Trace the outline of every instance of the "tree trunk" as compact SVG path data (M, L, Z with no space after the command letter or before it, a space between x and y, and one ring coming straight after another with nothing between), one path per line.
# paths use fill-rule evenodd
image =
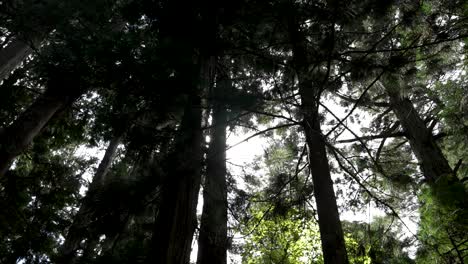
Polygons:
M303 128L305 132L308 154L310 174L311 172L314 188L314 194L316 202L323 255L325 264L341 264L348 263L347 253L334 190L327 157L325 139L321 131L320 117L319 112L319 103L322 87L318 86L318 81L313 79L312 73L309 72L310 61L306 46L306 41L299 29L297 22L291 17L289 23L289 31L293 54L293 64L298 78L299 92L301 99L301 108L303 116Z
M308 153L309 167L314 186L314 194L316 202L323 254L325 263L336 264L348 263L347 255L343 233L338 211L334 189L327 157L325 140L321 131L319 118L318 107L310 105L311 101L310 94L303 90L308 89L312 87L301 87L300 91L304 115L303 126L305 133Z
M210 146L207 156L207 163L203 197L204 201L198 244L198 253L197 264L207 264L214 263L225 264L227 260L227 195L226 172L226 136L227 116L226 107L222 99L223 94L228 86L228 80L219 82L219 87L215 88L215 98L216 102L213 106L213 121Z
M122 140L123 134L121 134L116 136L110 141L108 146L105 152L105 154L98 167L90 187L90 190L94 190L95 188L103 185L106 181L106 177L108 172L111 167L113 161L117 151L117 149Z
M78 212L74 218L73 222L68 231L65 241L60 250L59 257L59 262L64 264L69 263L75 263L76 251L80 248L80 244L83 239L86 238L93 240L94 238L89 237L86 228L90 221L89 218L92 207L91 201L89 195L91 193L97 189L105 183L106 175L110 168L116 153L117 148L121 141L123 134L114 137L110 142L105 152L105 154L99 165L97 170L90 185L86 196L83 200L83 202Z
M177 67L181 81L185 82L188 89L187 93L188 97L178 134L175 139L175 146L168 159L165 179L161 187L162 191L160 203L156 217L152 240L154 252L150 255L150 262L160 264L189 264L190 258L191 246L195 229L197 225L196 210L201 180L201 173L203 157L202 143L204 144L203 135L201 127L202 121L201 94L206 91L212 82L213 62L215 49L209 49L217 42L209 32L217 29L218 24L208 22L205 12L211 12L214 5L201 6L196 13L192 12L200 2L190 2L190 9L186 4L179 1L169 1L166 17L161 17L161 35L179 45L177 51L168 49L168 52L176 52L178 57L195 58L195 48L198 52L197 61L186 62L184 67ZM195 39L203 40L197 46L189 45ZM186 8L181 11L180 4L183 4ZM202 17L202 23L197 20Z
M9 127L5 128L0 136L0 178L6 173L15 157L23 152L57 111L68 104L70 100L68 96L59 95L55 95L45 92L24 112Z
M417 159L425 180L429 185L434 196L440 204L447 208L466 208L468 204L468 197L466 189L462 181L460 181L456 174L449 164L431 131L426 125L418 113L410 99L401 95L399 90L392 87L385 86L385 90L389 96L392 109L399 120L409 141L411 148ZM459 221L463 221L467 217L461 216L453 224L452 228L458 228L455 223Z
M425 178L429 184L434 184L439 179L444 176L453 176L453 171L438 145L435 141L431 130L426 127L426 125L417 112L412 103L408 98L401 96L399 90L384 86L389 96L393 111L396 115L405 131L413 151L419 162L420 166Z
M23 61L31 54L33 50L28 43L20 39L16 38L4 48L0 50L0 83L3 79L7 78L10 73ZM39 44L39 41L33 41L33 44Z
M178 264L184 264L189 263L192 241L194 232L197 225L196 210L201 177L202 157L202 138L201 121L202 117L201 113L200 98L198 95L191 95L184 112L175 148L173 154L168 157L168 176L165 180L162 187L161 202L161 206L156 217L155 228L153 234L153 247L154 251L151 257L153 263Z

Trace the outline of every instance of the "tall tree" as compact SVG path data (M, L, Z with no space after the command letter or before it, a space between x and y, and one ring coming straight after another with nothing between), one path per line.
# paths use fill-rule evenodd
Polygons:
M465 160L466 125L459 102L466 88L448 89L446 83L466 85L466 63L462 62L467 45L447 45L447 41L466 40L466 6L457 1L291 1L287 0L265 1L151 1L145 0L99 1L18 0L0 2L0 31L2 35L0 55L0 78L15 68L28 51L15 40L31 44L35 31L48 35L35 58L1 82L0 131L0 262L46 263L61 258L60 263L188 263L197 220L196 212L201 176L206 172L203 213L201 218L198 263L226 263L227 237L227 206L233 206L232 220L246 226L243 257L250 262L302 263L305 257L312 261L330 263L399 261L412 263L402 251L411 240L397 241L391 233L390 217L375 232L371 225L351 225L350 229L359 232L353 239L343 233L336 200L343 194L357 194L354 198L345 197L346 208L362 207L372 199L379 208L386 208L396 220L401 212L417 211L416 195L420 200L418 262L467 262ZM227 200L227 192L238 178L226 168L226 125L256 132L249 138L263 134L271 145L264 149L269 172L262 171L264 162L256 160L254 168L243 167L249 174L235 200ZM78 158L81 146L109 140L115 135L83 201L78 193L83 184L81 175L92 162ZM125 158L108 167L120 139L114 127L128 125L123 120L132 119L125 134ZM341 120L330 100L335 95L348 102L342 106L347 115ZM359 136L353 129L368 122L357 117L363 110L376 119L368 125L361 126L362 132L374 134ZM203 128L210 128L211 141L206 154ZM229 77L213 81L213 75L222 75L222 67L229 68ZM116 38L114 34L116 17L125 28ZM437 143L431 131L450 135ZM204 115L211 106L213 127L204 124L209 115ZM344 143L359 143L337 148L331 135ZM441 89L447 98L437 101L434 93ZM231 86L228 102L221 86ZM214 62L220 53L229 66ZM348 140L339 138L347 131L356 137ZM318 212L317 228L308 225ZM428 117L443 117L428 125ZM61 235L67 239L58 253ZM336 158L330 164L327 151ZM81 205L78 215L71 209ZM384 249L392 249L396 254L387 254ZM301 165L308 153L308 164ZM315 197L316 206L308 203ZM417 160L410 154L413 147ZM263 176L272 177L268 184ZM212 95L207 91L215 85ZM263 184L269 185L260 193Z
M191 4L192 9L182 12L182 24L172 16L181 12L176 3L167 3L167 13L161 20L162 37L176 45L180 49L171 51L181 59L182 65L176 65L175 69L185 88L187 98L179 130L175 140L173 152L169 157L166 179L162 187L161 206L158 211L153 235L154 249L153 261L157 263L183 264L189 262L192 241L194 232L197 225L196 210L200 185L203 154L202 146L203 142L202 123L202 109L203 105L201 96L206 93L214 82L216 43L216 36L218 29L217 19L218 11L216 3L212 1L202 1Z
M14 159L25 150L56 113L68 107L82 95L96 86L102 86L102 80L94 79L94 85L90 79L84 80L83 76L95 71L98 64L107 63L109 53L105 52L109 43L108 40L113 38L117 34L116 30L121 30L121 27L115 28L114 24L107 21L93 21L103 23L100 28L91 34L85 28L72 26L65 29L73 33L65 37L59 36L65 32L59 32L53 42L37 63L35 72L42 81L42 85L46 87L45 91L40 90L40 94L35 101L12 123L7 127L3 128L0 137L0 177L4 176ZM102 56L98 61L88 62L85 56L102 50ZM87 38L85 36L98 38L92 43L87 43L87 48L78 44L81 38ZM98 37L97 32L108 32ZM107 70L112 69L108 64ZM103 71L99 73L104 75Z
M39 41L34 41L30 44L26 41L16 38L10 42L7 46L0 50L0 82L4 79L22 62L33 52L31 45L35 47L39 44Z
M13 159L24 151L47 123L51 119L54 114L75 99L73 96L64 96L56 95L50 92L46 92L38 98L36 100L15 122L5 129L0 136L0 177L3 177L11 165Z
M184 115L180 126L178 138L172 154L169 158L167 177L163 183L162 189L161 206L157 213L153 236L153 248L154 252L152 257L154 263L188 263L193 235L197 224L196 215L196 209L201 178L202 154L202 141L201 120L202 116L199 96L195 95L191 95L184 112Z
M203 209L201 219L198 243L198 255L197 264L218 263L222 264L227 262L227 248L228 244L227 237L227 208L228 204L227 197L227 188L226 147L226 133L227 123L226 94L229 90L230 86L230 82L226 76L219 78L213 93L212 112L213 110L210 138L210 144L206 159L206 171L203 190Z
M298 81L299 94L301 99L301 110L303 117L303 127L305 134L310 172L312 176L314 187L314 194L317 206L318 219L324 259L325 263L348 263L348 261L343 233L338 211L337 203L330 171L326 150L326 140L321 130L321 120L319 112L319 105L324 83L317 80L321 75L313 75L309 70L312 64L312 60L307 49L307 41L299 26L300 22L293 12L288 19L288 28L290 41L292 48L292 62ZM330 41L333 41L333 28L331 28L329 34ZM334 27L334 21L330 24Z
M390 99L391 106L402 126L411 145L412 149L420 163L420 167L427 182L432 185L438 181L441 177L448 177L453 182L457 182L456 177L447 160L443 154L434 137L430 128L427 127L426 122L420 117L418 112L409 98L402 93L402 88L398 86L399 81L395 81L390 84L383 85Z
M90 215L92 212L92 199L91 195L87 195L84 199L74 219L72 224L69 228L63 244L60 249L59 256L57 261L61 263L75 263L76 252L80 247L82 240L88 236L86 229L90 222ZM88 190L88 194L94 193L105 184L107 175L117 151L117 148L121 142L123 134L119 133L112 138L108 145L103 158L100 163L93 178Z

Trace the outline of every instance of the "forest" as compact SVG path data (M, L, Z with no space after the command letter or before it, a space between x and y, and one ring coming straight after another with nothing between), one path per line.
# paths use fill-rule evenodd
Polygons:
M136 0L0 0L0 264L102 264L106 263L215 264L294 264L304 263L343 264L468 264L468 29L468 1L460 0Z

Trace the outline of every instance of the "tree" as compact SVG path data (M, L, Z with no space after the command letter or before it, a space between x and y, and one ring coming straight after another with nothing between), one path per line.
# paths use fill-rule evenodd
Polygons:
M303 116L303 127L306 139L308 151L309 167L314 184L314 195L316 200L320 231L322 242L323 255L326 263L348 263L346 249L334 191L327 156L325 139L322 134L321 130L319 110L318 111L321 94L324 88L316 79L320 79L320 74L315 76L309 73L309 68L311 65L310 57L306 48L306 39L298 26L300 22L295 19L294 14L290 14L288 25L289 35L293 53L292 62L295 71L297 75L299 92L301 100L301 109ZM327 34L333 34L333 29Z
M95 31L91 37L85 28L75 27L71 26L63 31L57 33L58 37L56 45L49 46L49 50L43 54L42 60L38 61L38 69L39 74L46 74L41 76L46 82L41 84L47 87L44 91L39 91L40 95L33 104L28 107L15 121L7 127L3 128L0 141L0 178L4 175L11 165L15 157L21 154L28 146L55 114L61 110L68 107L83 94L90 89L91 83L86 83L82 78L82 73L94 71L84 55L87 51L91 53L106 48L98 44L108 44L108 34L92 43L88 43L88 47L80 47L74 39L83 34L92 38L99 35ZM102 17L106 24L102 25L103 21L88 21L96 23L103 32L110 28L115 30L114 25ZM70 35L61 39L68 31L74 33L74 35ZM57 68L57 63L61 63Z
M77 214L74 218L73 222L68 231L64 242L60 250L60 256L58 261L62 263L73 263L77 248L79 249L82 238L86 236L85 234L86 226L91 222L88 215L92 212L91 195L85 197L81 205ZM105 184L107 180L105 179L110 168L118 147L122 139L122 135L115 135L113 139L110 141L103 158L98 167L89 188L88 192L91 193L95 192Z
M363 263L466 262L466 150L465 96L466 84L466 6L459 1L267 1L154 1L150 0L94 1L25 0L0 2L0 127L0 262L63 263L189 263L193 242L198 244L198 263L227 263L228 249L250 263ZM260 135L265 140L264 157L255 159L250 166L225 161L229 134L241 131L246 136L242 143ZM339 220L342 211L362 212L373 203L386 216L369 223L351 223ZM204 179L204 206L196 242L197 218L196 211L202 179ZM404 237L397 222L404 226L409 216L420 225L418 231ZM94 156L90 148L107 146L107 153L99 166L96 158L83 157L82 152ZM413 247L418 249L414 261L404 252ZM83 177L96 176L89 186Z
M163 183L163 191L161 201L161 206L158 210L153 234L154 261L158 263L187 263L189 259L192 237L196 227L196 207L198 194L201 178L201 161L202 157L201 142L202 137L201 126L201 116L200 101L195 94L187 104L179 133L182 133L180 141L175 144L174 151L170 157L171 165L168 175Z
M32 53L32 48L24 41L17 39L15 39L7 46L0 51L0 80L4 79L22 62ZM35 43L37 47L37 40Z
M226 135L227 121L226 96L231 88L230 81L226 79L227 76L219 77L213 93L214 101L212 105L213 111L210 138L210 145L206 160L206 172L203 190L203 210L201 218L198 245L198 254L197 263L226 263L227 259L227 248L228 244L227 229L227 180L226 157Z
M323 257L321 253L318 226L310 219L304 219L304 214L295 209L291 209L283 215L275 215L275 208L260 204L256 204L250 211L251 216L243 228L242 235L245 236L245 242L242 253L243 263L255 264L260 263L298 263L323 263Z
M415 263L408 255L409 246L411 245L411 238L405 238L399 224L395 222L395 219L389 216L378 217L368 224L360 222L345 222L344 227L349 239L348 241L352 241L356 244L351 254L356 258L355 262L359 263L358 257L367 257L367 261L371 263Z
M0 262L15 263L22 260L29 262L47 263L54 254L54 250L59 247L58 235L68 224L71 213L67 208L74 205L79 191L81 178L85 171L93 162L73 155L74 149L73 144L82 139L74 136L72 132L78 130L78 126L68 126L63 123L56 122L52 125L64 134L47 131L47 135L53 134L56 140L60 141L60 148L45 135L39 136L32 147L30 155L21 157L17 160L15 169L7 174L6 181L2 181L1 197L2 209L0 213L2 222L0 246L1 255Z

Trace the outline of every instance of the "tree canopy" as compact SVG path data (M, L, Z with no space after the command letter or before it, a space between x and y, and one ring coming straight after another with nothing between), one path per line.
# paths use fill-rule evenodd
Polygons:
M468 2L460 0L310 1L199 0L187 2L172 0L13 0L0 2L0 263L163 263L167 264L206 263L402 263L468 263L468 79L467 74ZM250 144L249 162L240 164L228 154L240 144ZM251 144L252 138L260 138L264 145ZM232 134L243 141L233 143ZM359 215L359 221L348 216Z

